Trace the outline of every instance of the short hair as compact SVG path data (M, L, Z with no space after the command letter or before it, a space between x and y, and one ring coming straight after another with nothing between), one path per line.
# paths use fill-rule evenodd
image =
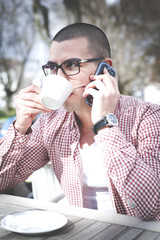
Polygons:
M111 51L109 42L107 37L103 31L101 29L94 25L86 23L74 23L63 28L55 35L52 41L55 41L60 42L65 40L69 40L83 37L87 39L88 41L88 48L89 52L93 54L94 57L101 57L99 56L111 57Z

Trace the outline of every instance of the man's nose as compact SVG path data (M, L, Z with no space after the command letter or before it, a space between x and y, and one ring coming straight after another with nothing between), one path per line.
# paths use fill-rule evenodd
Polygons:
M57 75L64 77L66 77L66 76L61 68L58 68L57 73Z

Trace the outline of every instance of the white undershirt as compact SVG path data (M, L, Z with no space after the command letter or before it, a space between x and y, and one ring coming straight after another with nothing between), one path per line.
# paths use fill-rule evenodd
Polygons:
M88 146L87 146L82 149L79 147L82 163L84 176L83 180L84 188L84 196L83 194L84 207L96 209L101 210L114 211L113 208L110 197L108 187L107 177L106 174L106 170L104 166L104 158L101 150L99 146L98 146L95 141L92 145Z

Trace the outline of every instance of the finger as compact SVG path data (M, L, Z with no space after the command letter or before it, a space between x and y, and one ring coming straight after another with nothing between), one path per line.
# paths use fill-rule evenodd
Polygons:
M89 95L95 96L99 91L93 88L90 88L86 89L83 93L83 97L87 97Z
M104 68L103 73L107 75L108 75L113 78L113 77L106 68Z
M96 94L98 92L99 88L97 82L97 81L102 82L100 80L96 80L94 81L93 81L86 86L83 93L83 97L85 97L90 94L90 95L94 96L94 92Z
M20 90L19 94L28 93L29 92L33 92L39 94L41 93L41 88L35 85L31 85L27 87L21 90Z
M114 77L110 74L106 68L104 68L103 73L104 74L96 75L90 75L90 79L93 80L98 80L98 79L102 81L106 79L110 79L111 80L116 78Z
M93 81L89 84L86 86L85 91L86 93L86 90L93 88L95 88L102 92L104 92L104 93L110 90L111 91L115 90L114 89L113 84L108 82L107 87L104 83L104 82L101 81L103 80L96 80L94 81Z
M18 98L25 100L32 101L39 103L40 103L40 95L37 94L33 92L27 92L25 93L20 93L18 96Z
M31 88L29 88L29 93L28 90L20 91L22 92L18 93L20 94L15 97L15 100L19 101L17 100L20 99L30 102L32 102L32 104L37 103L37 104L41 104L40 94L36 94L35 92L30 92ZM24 101L24 105L28 103L27 102L25 103Z
M30 100L26 100L24 97L24 99L17 97L16 97L15 101L18 107L22 107L20 108L26 107L30 108L37 109L42 112L48 112L52 111L52 110L48 108L41 104L41 102L32 101Z
M91 82L97 81L95 80L100 80L105 84L107 88L113 90L114 87L116 91L119 92L118 83L116 78L111 76L107 70L108 69L104 69L104 73L106 74L96 75L98 76L94 75L92 75L91 74L90 79L94 81ZM90 88L90 83L89 86Z
M117 78L116 78L111 75L110 74L107 69L104 69L104 75L108 76L108 77L104 79L104 83L107 84L107 81L110 79L115 88L119 91L118 87L118 83Z
M46 112L48 111L37 108L33 108L26 106L24 106L22 110L23 111L23 115L29 117L32 115L38 115L40 113L48 113Z
M96 82L95 80L89 88L88 86L87 90L86 88L83 94L83 97L87 97L89 94L93 96L94 99L98 97L99 101L100 99L106 102L108 102L112 103L117 99L119 98L119 90L118 90L112 85L105 86L105 85L102 81L98 80L96 80ZM91 86L94 87L94 88L90 88L92 87ZM95 86L96 88L95 90Z
M97 80L95 80L91 81L88 85L86 85L84 90L87 90L89 88L94 88L95 86L95 81Z

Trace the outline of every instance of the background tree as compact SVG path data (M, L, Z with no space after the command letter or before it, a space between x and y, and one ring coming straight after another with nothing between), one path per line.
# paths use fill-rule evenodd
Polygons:
M105 31L110 41L112 50L112 55L115 69L117 70L117 76L119 81L119 85L121 93L134 95L137 90L143 90L144 86L153 81L160 82L160 70L159 66L160 60L160 30L159 32L160 22L159 18L160 12L160 2L156 0L151 1L147 0L140 0L131 1L125 0L117 1L117 4L112 5L108 5L109 1L100 0L95 0L91 1L87 0L64 0L64 3L68 12L74 16L74 20L70 16L71 22L82 21L92 23L97 25Z
M45 43L49 44L50 33L49 28L49 19L48 12L49 14L49 9L43 5L42 5L40 0L33 0L33 10L35 22L36 26L37 24L38 30L44 42L47 42Z
M30 2L18 0L14 0L10 1L6 0L0 0L0 14L1 18L0 27L0 81L3 85L6 93L7 111L9 108L12 96L19 88L21 83L23 79L24 69L28 59L28 57L32 47L34 38L34 17L31 10L32 6Z
M54 33L62 27L75 22L87 22L97 25L105 31L111 43L112 52L113 66L116 70L121 93L134 95L137 90L143 91L144 86L152 82L160 82L160 30L159 32L160 24L160 0L136 0L132 1L124 0L117 0L111 5L109 0L23 0L0 0L0 14L1 18L0 23L0 80L4 87L7 95L8 105L13 95L19 88L24 80L24 70L34 43L35 34L39 34L44 44L49 45Z

